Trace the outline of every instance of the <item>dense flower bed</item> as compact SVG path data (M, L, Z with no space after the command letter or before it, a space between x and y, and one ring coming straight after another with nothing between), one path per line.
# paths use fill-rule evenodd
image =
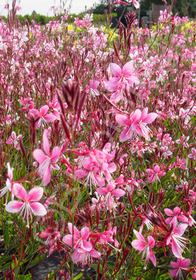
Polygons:
M31 279L30 269L44 257L51 254L54 250L63 256L61 265L57 270L67 279L72 276L74 267L71 263L92 266L96 271L96 279L190 279L196 279L196 245L195 215L196 193L195 177L196 163L195 125L196 115L196 22L170 15L166 10L160 17L158 25L150 29L135 28L135 15L130 13L127 18L128 28L120 26L118 31L111 31L104 27L94 28L91 16L76 20L73 25L68 24L64 15L60 21L51 21L44 28L38 25L21 27L14 18L0 22L0 149L1 221L0 226L1 242L0 269L1 275L7 279ZM66 273L61 269L66 268ZM78 278L82 277L82 271Z

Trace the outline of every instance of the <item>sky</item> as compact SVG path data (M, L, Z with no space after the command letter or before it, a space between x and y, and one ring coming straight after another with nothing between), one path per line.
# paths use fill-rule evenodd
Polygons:
M65 4L64 6L67 10L71 4L70 14L71 13L75 13L77 14L84 11L85 7L90 8L94 5L100 3L100 0L18 0L17 2L19 7L20 5L22 9L17 13L23 15L27 14L31 14L34 9L37 13L45 15L53 15L53 13L50 9L51 6L62 7L63 7L63 3ZM7 15L7 10L4 9L4 7L7 3L11 6L12 0L0 0L0 15Z

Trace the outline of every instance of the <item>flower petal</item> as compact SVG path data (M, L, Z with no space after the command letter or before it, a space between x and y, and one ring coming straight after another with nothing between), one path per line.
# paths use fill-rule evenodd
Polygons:
M6 209L7 212L11 213L15 213L20 211L24 203L20 201L14 200L11 201L7 204L5 209Z
M27 199L27 193L24 187L22 187L24 186L18 183L14 183L13 187L14 193L14 195L18 198L24 200L22 201L26 201Z
M43 216L47 214L47 212L45 208L41 203L37 202L34 202L30 203L30 208L31 206L32 211L34 214L35 215L39 216Z
M41 187L35 187L31 189L28 194L28 201L39 201L41 198L43 194L43 188Z

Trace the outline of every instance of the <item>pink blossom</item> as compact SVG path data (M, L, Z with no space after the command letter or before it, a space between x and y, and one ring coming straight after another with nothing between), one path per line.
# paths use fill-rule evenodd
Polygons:
M79 263L86 264L90 262L92 258L96 258L100 259L100 255L101 256L99 252L93 248L93 245L89 238L90 236L90 231L88 227L86 227L82 228L81 233L78 230L72 223L68 223L68 227L70 234L66 235L63 237L62 241L70 247L73 247L74 251L72 255L72 260Z
M57 243L60 238L60 234L59 231L55 230L55 231L51 228L46 228L45 232L41 232L39 236L40 237L45 239L46 241L45 240L45 245L48 245L50 247L49 251L49 255L51 255L53 251L57 248Z
M2 189L1 189L0 193L0 197L4 196L9 190L11 193L11 197L12 201L14 197L13 185L14 187L13 176L13 168L11 168L10 163L7 163L8 172L7 177L8 177L6 181L6 186Z
M148 177L148 182L151 183L155 182L156 181L160 181L160 177L164 176L167 173L161 170L159 165L155 165L154 169L146 169L147 174L151 177Z
M22 184L16 183L14 185L14 194L17 198L23 200L21 201L17 200L13 200L9 202L6 206L6 210L7 212L14 213L21 212L20 215L23 215L24 219L28 220L27 221L27 225L29 225L29 215L31 219L32 217L32 213L37 216L42 216L46 215L47 212L44 206L39 202L38 202L41 198L43 194L43 188L39 187L35 187L33 188L27 193L25 189Z
M194 159L196 162L196 149L194 148L192 148L191 151L192 153L187 156L191 159Z
M164 213L165 212L167 216L171 216L173 218L168 218L166 219L166 223L169 224L173 223L173 221L179 219L179 221L186 223L188 222L188 219L185 215L181 214L181 209L179 207L175 207L173 210L173 212L171 209L167 208L164 209Z
M170 234L167 238L166 241L166 245L168 245L172 247L172 251L175 257L180 258L182 258L182 253L184 248L186 248L186 246L185 245L188 239L182 236L186 230L188 226L189 225L185 224L184 223L177 226L177 221L175 220L174 219L172 225L171 223L172 229Z
M135 249L141 252L143 252L142 256L142 260L144 256L146 253L146 263L148 263L150 259L155 267L156 265L156 258L151 248L154 248L155 244L155 241L153 237L152 236L148 236L147 239L148 241L145 240L145 239L141 233L135 230L133 230L133 231L137 238L136 240L132 241L132 243L131 243L134 248Z
M50 183L51 177L51 173L52 169L56 169L57 170L60 168L56 163L60 157L61 151L60 147L57 146L52 149L52 152L50 152L50 147L47 135L48 131L49 130L44 130L43 137L43 148L45 152L45 153L40 149L38 149L34 150L33 154L34 158L38 161L39 165L38 172L39 170L39 174L43 177L43 185L45 186Z
M12 130L11 136L7 139L6 144L14 144L14 149L15 147L18 151L20 148L20 144L18 142L22 137L22 135L20 135L16 136L16 133L13 131Z
M40 108L40 111L39 111L36 109L31 109L29 112L29 114L32 114L38 118L38 121L36 123L36 128L39 128L41 125L42 121L47 122L52 122L56 120L57 118L54 114L50 113L49 115L48 113L49 109L48 105L45 105Z
M109 79L110 80L105 82L105 86L108 91L112 92L116 91L120 89L124 90L127 85L128 89L130 86L138 85L139 84L139 80L135 73L132 61L129 61L124 65L122 69L121 68L120 66L115 63L111 63L109 66L109 70L113 77Z
M179 258L178 257L177 262L171 262L171 267L175 268L174 270L170 271L170 275L173 277L177 277L179 279L183 279L182 270L187 270L189 266L190 262L190 259L185 259Z
M120 125L125 126L125 130L124 128L121 133L119 138L121 142L124 142L132 138L133 134L135 133L139 135L144 137L147 141L148 140L150 139L149 134L150 130L148 126L146 125L151 123L156 119L157 115L156 113L149 113L148 115L148 108L144 108L142 112L140 109L138 109L129 115L125 115L117 114L116 116L116 120Z
M108 183L107 187L100 187L97 189L97 193L100 195L106 196L105 197L107 203L107 207L110 212L115 204L113 197L116 197L118 199L123 196L125 195L125 191L120 189L117 189L116 186L115 182L112 182Z

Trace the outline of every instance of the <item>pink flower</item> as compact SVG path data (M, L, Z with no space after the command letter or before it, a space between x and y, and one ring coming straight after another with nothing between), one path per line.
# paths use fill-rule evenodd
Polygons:
M100 187L97 189L97 193L100 195L106 196L105 197L107 203L107 207L110 212L115 204L113 197L116 197L118 199L122 196L126 195L125 194L125 191L120 189L116 189L116 185L115 182L112 182L108 183L107 187Z
M121 68L120 66L115 63L110 63L109 68L109 70L113 76L112 78L105 82L105 86L108 91L112 92L116 91L120 89L124 90L127 85L128 89L130 86L138 85L139 84L139 80L136 75L134 70L133 63L131 60L124 65L122 69Z
M29 114L32 114L38 118L38 121L36 123L36 128L39 128L41 125L42 121L48 122L52 122L56 120L57 118L54 114L50 113L49 115L48 113L49 109L48 105L45 105L40 108L40 112L36 109L31 109L29 112Z
M40 237L45 239L46 240L45 243L47 246L48 244L50 248L49 251L49 255L51 255L53 251L57 248L57 243L60 238L60 234L59 231L55 230L55 232L53 228L46 228L45 232L41 232L39 236Z
M12 130L11 136L7 139L6 144L14 144L14 149L15 147L18 151L20 148L20 144L18 142L22 137L22 135L20 135L16 136L16 133L13 131Z
M151 183L155 182L156 181L160 181L160 177L164 176L166 174L165 172L161 170L159 165L155 165L154 169L146 169L147 174L151 177L148 177L148 182Z
M59 157L60 157L61 151L60 147L57 146L53 148L52 152L50 154L50 147L49 142L47 136L48 131L46 130L44 130L43 137L43 148L46 154L45 156L44 152L40 149L38 149L34 150L33 154L34 158L38 161L39 165L38 172L39 170L39 174L43 177L43 185L45 186L50 182L51 178L51 173L52 169L54 169L58 170L59 168L59 166L55 163L57 162Z
M156 113L149 113L148 115L148 108L144 108L142 112L140 109L135 109L137 110L129 115L125 115L117 114L116 116L116 120L120 125L125 126L125 129L120 133L120 137L119 138L121 142L124 142L132 138L133 134L135 133L139 135L144 137L146 140L150 140L149 134L150 130L147 125L151 123L156 119L157 115Z
M173 221L179 219L181 222L188 223L188 219L185 215L181 214L181 209L179 207L175 207L173 210L173 212L171 209L167 208L164 209L164 213L165 212L167 216L171 216L173 218L168 218L166 219L166 223L169 224L173 223Z
M100 253L93 248L93 245L89 238L90 236L90 232L88 227L86 227L82 228L81 233L78 230L72 223L68 223L68 227L70 234L64 236L62 240L64 243L71 247L73 247L74 251L72 255L72 260L79 263L86 264L90 262L92 258L96 258L100 259Z
M171 267L175 268L174 270L170 271L170 275L173 277L177 277L179 279L183 279L182 270L187 270L190 263L190 259L183 259L179 258L178 257L177 262L171 262Z
M132 241L132 246L137 250L144 253L142 255L142 260L144 256L146 253L146 263L148 263L150 259L155 267L156 265L156 258L151 248L154 248L155 244L155 241L153 237L152 236L148 236L147 239L149 241L146 241L142 234L139 232L133 229L135 236L136 234L137 240Z
M188 157L195 160L196 162L196 149L194 148L192 148L191 151L192 153L188 155Z
M172 230L170 234L167 238L166 243L166 245L168 245L172 247L172 251L175 257L178 258L182 258L182 253L184 248L186 248L186 246L185 245L188 239L182 236L186 230L188 226L187 224L180 224L177 228L177 221L175 220L173 220L172 226Z
M7 175L8 177L6 181L6 186L2 189L1 189L0 193L0 197L4 196L9 190L11 193L11 198L13 201L14 195L13 188L14 184L13 179L13 168L10 167L10 163L7 163L8 173Z
M13 200L9 202L6 206L6 211L12 213L22 212L19 215L23 215L24 219L27 219L27 225L29 225L29 215L31 219L32 217L32 213L38 216L42 216L46 215L47 212L44 206L39 202L38 202L41 198L43 194L43 188L39 187L35 187L33 188L27 193L25 189L21 184L15 182L14 187L14 195L18 198L22 200L22 201L17 200Z

